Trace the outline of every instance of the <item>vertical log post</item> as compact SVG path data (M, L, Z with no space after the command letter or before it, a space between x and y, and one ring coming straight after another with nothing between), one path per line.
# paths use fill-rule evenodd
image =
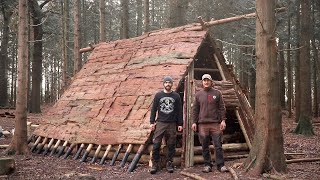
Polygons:
M76 154L73 159L75 160L78 159L78 158L80 155L85 145L82 143L79 148Z

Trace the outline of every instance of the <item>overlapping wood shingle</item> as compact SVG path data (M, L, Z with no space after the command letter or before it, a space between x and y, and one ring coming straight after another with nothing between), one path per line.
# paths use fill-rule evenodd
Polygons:
M147 140L150 134L149 126L150 108L155 93L162 89L162 80L164 76L170 75L174 80L176 86L187 71L187 67L191 63L207 33L195 24L185 26L171 29L163 29L158 31L154 31L139 37L130 39L98 44L90 55L88 60L79 73L76 74L70 86L56 103L44 116L46 124L40 126L34 133L35 135L62 140L66 140L72 143L115 144L144 144Z

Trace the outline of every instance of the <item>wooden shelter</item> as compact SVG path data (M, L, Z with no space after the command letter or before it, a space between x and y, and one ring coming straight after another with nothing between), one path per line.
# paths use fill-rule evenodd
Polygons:
M239 85L225 63L223 55L208 32L199 24L191 24L185 26L169 29L163 29L147 33L139 37L111 42L96 44L87 62L79 72L74 77L70 86L56 103L43 117L46 123L38 127L33 133L29 140L33 151L46 154L50 152L52 155L56 153L66 159L71 153L74 159L81 157L81 161L86 161L87 157L91 157L91 162L95 162L100 157L100 165L109 159L112 166L116 160L121 160L121 167L125 164L127 160L132 161L127 171L132 171L138 161L146 163L149 159L151 131L149 129L150 105L156 92L163 89L162 82L163 77L169 75L174 78L174 89L182 96L184 111L184 131L178 137L176 158L174 163L189 166L201 161L200 153L200 145L194 133L191 129L191 121L190 116L194 95L201 85L201 76L205 73L211 74L216 83L216 87L222 91L227 109L227 128L225 132L225 143L222 148L227 152L231 152L230 156L235 155L241 155L250 148L253 137L253 117L251 108Z

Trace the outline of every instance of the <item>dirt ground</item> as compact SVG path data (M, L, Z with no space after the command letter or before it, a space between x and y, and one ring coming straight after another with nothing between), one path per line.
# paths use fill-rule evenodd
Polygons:
M116 162L115 166L110 166L107 159L107 163L103 165L93 164L88 162L82 163L77 160L68 159L66 160L53 156L44 156L33 153L28 155L23 155L13 156L16 163L16 168L15 172L7 176L0 176L0 179L8 179L12 180L19 179L33 180L40 179L129 179L133 180L148 179L191 179L181 174L181 171L183 171L196 174L207 179L216 179L218 180L233 179L230 173L221 173L215 170L211 173L205 174L201 172L202 165L195 165L194 167L186 169L181 169L181 167L175 167L175 172L171 174L167 173L164 169L152 176L148 171L149 167L143 164L139 164L134 172L130 173L127 173L128 163L124 168L120 168L119 162ZM315 136L308 137L292 134L291 131L295 128L294 119L288 119L284 112L283 119L284 147L286 152L295 153L303 153L303 155L293 155L287 158L303 158L320 157L320 126L314 126ZM299 180L312 179L320 179L320 161L314 162L305 162L288 164L287 167L288 172L283 175L286 179L295 179ZM5 130L12 130L14 127L14 118L7 116L5 117L0 117L0 125ZM249 177L244 171L244 168L233 168L240 179L266 179L262 177L258 178ZM34 123L41 124L41 114L28 114L28 120ZM0 145L9 144L11 141L11 137L0 137ZM226 165L231 167L236 163L241 163L246 159L238 159L231 161L226 161ZM6 112L13 114L15 110L1 109L0 114L4 114ZM4 149L0 149L0 157L6 156L1 153Z

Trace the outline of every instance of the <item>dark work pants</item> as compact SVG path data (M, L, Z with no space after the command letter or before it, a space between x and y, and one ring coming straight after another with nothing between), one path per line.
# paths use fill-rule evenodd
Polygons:
M209 147L210 143L210 136L215 149L215 162L217 166L218 170L219 169L223 166L224 166L223 152L222 147L222 141L221 143L222 137L222 132L220 129L220 123L212 123L208 124L199 124L198 128L199 130L199 139L202 146L202 152L205 166L209 166L211 167L213 166Z
M153 138L153 150L152 161L157 163L160 159L160 150L162 139L164 136L166 138L168 149L167 161L173 161L174 153L175 155L176 137L176 123L171 123L157 122Z

